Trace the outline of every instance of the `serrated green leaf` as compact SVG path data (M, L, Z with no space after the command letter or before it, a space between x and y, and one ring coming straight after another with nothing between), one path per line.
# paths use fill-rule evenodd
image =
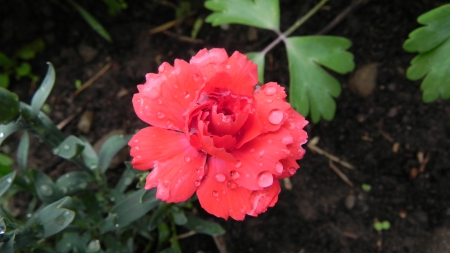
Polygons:
M0 197L5 193L12 184L16 175L16 172L14 171L0 178Z
M249 60L253 61L253 63L257 64L258 70L258 80L260 83L264 83L264 76L265 58L265 53L263 52L250 52L245 54L247 55Z
M438 46L450 38L450 4L446 4L425 13L418 17L418 22L421 24L425 25L425 26L418 28L409 34L409 38L405 42L403 46L406 51L411 52L418 52L420 53L429 51Z
M48 237L55 234L59 232L69 225L73 220L75 216L75 212L67 208L71 206L72 199L70 197L66 197L59 200L45 207L39 211L38 216L39 223L43 225L44 230L44 238Z
M50 203L59 199L64 196L63 195L61 191L46 174L38 170L31 170L37 195L38 195L39 199L45 203Z
M133 135L114 135L104 142L99 152L99 157L98 168L103 172L105 172L109 166L112 159L121 149L127 145L132 136Z
M206 18L206 22L210 22L214 26L231 23L240 24L271 30L279 31L279 22L280 18L279 9L279 4L278 0L209 0L204 3L206 8L214 12Z
M88 24L101 36L106 40L109 42L112 42L111 36L109 34L103 26L88 12L85 9L75 2L71 0L67 1L74 6L74 7Z
M6 88L5 89L9 87L10 80L9 79L9 75L6 73L0 73L0 87Z
M218 223L212 222L207 221L190 214L187 215L188 220L186 224L184 226L191 230L192 230L198 233L207 234L213 236L222 235L226 232L225 231Z
M351 42L347 39L341 37L331 36L304 36L302 37L291 37L286 39L286 45L288 57L290 77L290 102L295 109L305 116L311 113L312 122L318 122L322 116L325 120L332 120L335 114L336 106L334 99L340 95L341 89L339 82L320 66L323 66L342 74L350 72L354 69L353 55L345 50L350 47Z
M83 190L87 189L88 184L91 180L89 176L86 172L75 171L64 174L57 179L56 184L66 196L75 194L76 193Z
M7 124L17 117L20 111L19 106L19 100L17 95L2 87L0 87L0 124Z
M84 142L78 138L72 135L70 135L62 142L61 142L59 146L53 150L54 154L66 159L71 159L81 154L84 148Z
M35 93L31 101L32 112L36 114L37 114L45 102L50 93L53 88L55 81L55 71L52 64L50 63L46 63L49 65L47 73L42 83L38 89Z
M1 125L0 123L0 146L6 138L10 135L17 131L25 128L23 124L21 123L10 123L6 125Z
M446 99L450 99L450 43L450 3L432 10L422 15L418 19L419 23L426 25L417 29L410 33L409 38L403 46L406 51L420 53L411 61L411 65L408 69L406 74L409 80L417 80L425 77L421 84L422 96L422 100L427 103L433 102L440 97Z
M18 166L22 173L25 174L26 169L27 165L28 154L29 148L29 136L27 131L24 131L20 140L19 145L17 149L17 158Z

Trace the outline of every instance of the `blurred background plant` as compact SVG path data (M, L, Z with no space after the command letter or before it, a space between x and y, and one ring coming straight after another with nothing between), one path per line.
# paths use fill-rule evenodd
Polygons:
M112 252L181 252L177 239L200 233L211 235L219 235L225 232L218 224L203 220L194 215L195 211L191 203L195 198L181 204L166 204L155 198L156 189L148 191L143 188L147 172L135 171L128 162L117 183L112 186L105 174L114 156L127 145L132 135L113 135L105 141L97 153L93 147L85 138L71 135L65 138L62 133L41 109L53 87L55 79L55 71L50 63L47 75L32 98L30 105L19 101L17 95L0 87L0 144L10 135L17 131L23 130L17 150L17 161L5 154L0 154L0 253L25 252ZM52 148L53 153L76 164L79 170L60 175L55 181L43 171L28 167L28 152L30 144L29 132ZM16 199L25 197L29 203L23 216L10 208L10 203ZM185 234L180 236L179 232L184 230Z

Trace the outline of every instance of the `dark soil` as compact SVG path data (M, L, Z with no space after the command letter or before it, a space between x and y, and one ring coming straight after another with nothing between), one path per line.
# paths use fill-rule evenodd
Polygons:
M355 185L351 188L330 169L329 159L308 149L304 159L299 162L302 168L291 178L292 190L283 189L277 205L258 217L248 217L243 222L219 220L209 215L203 216L219 222L228 230L224 238L228 252L283 252L290 253L331 252L442 253L450 251L450 102L439 100L428 105L421 101L420 83L406 80L405 71L414 55L403 52L402 45L410 32L418 26L416 19L418 15L447 2L426 0L403 1L399 0L372 0L353 11L327 34L349 38L353 44L350 50L354 55L357 68L370 63L378 63L377 86L367 98L359 97L347 87L349 76L338 76L343 86L342 94L337 100L337 111L334 120L329 122L310 123L307 128L310 138L320 137L318 147L356 167L353 171L334 163ZM178 58L187 60L201 48L224 47L230 53L236 50L245 52L261 50L276 37L269 31L258 30L256 41L248 41L248 27L232 24L227 31L204 24L196 42L186 42L165 33L149 35L149 30L175 18L175 11L163 1L127 1L130 7L115 17L109 16L102 1L78 1L96 17L112 35L114 42L108 43L96 34L66 2L17 0L0 2L1 29L0 50L10 56L22 45L37 38L43 38L47 48L31 61L36 75L45 76L46 61L52 62L57 71L57 82L48 102L51 109L50 117L57 123L75 114L75 118L64 129L65 134L84 135L92 144L112 130L121 130L129 134L146 125L135 116L131 103L132 94L137 92L136 85L144 82L144 73L155 72L160 63ZM53 177L76 167L53 156L44 145L35 141L30 152L32 167L41 168ZM350 1L332 0L294 34L309 35L317 33L348 6ZM281 43L268 54L265 80L275 81L285 86L289 83L287 59L284 48ZM281 0L282 30L286 29L319 1ZM196 235L180 241L185 252L218 252L212 237ZM171 34L189 36L196 17L205 16L210 12L201 7L203 1L193 1L195 13L176 27L169 30ZM87 81L109 62L113 66L88 88L74 98L75 80ZM12 83L11 89L18 93L23 101L28 101L36 86L24 79ZM93 125L89 133L82 133L77 127L81 112L91 109L94 113ZM373 229L373 223L377 221L390 221L391 228L380 233ZM417 175L421 165L417 157L421 153L430 160ZM110 171L112 179L123 170L123 165ZM371 185L371 191L362 191L361 184ZM398 152L392 150L395 143L399 145ZM10 150L14 149L14 142L9 142Z

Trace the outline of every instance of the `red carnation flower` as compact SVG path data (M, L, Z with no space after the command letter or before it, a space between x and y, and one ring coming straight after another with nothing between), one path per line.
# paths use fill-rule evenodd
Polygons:
M159 68L159 74L147 73L145 84L138 85L139 93L134 94L133 101L134 108L139 118L151 125L139 131L129 142L133 159L132 164L136 169L145 170L153 168L146 180L145 189L157 188L156 197L167 202L184 202L196 192L201 205L207 212L226 219L230 216L237 220L243 220L246 214L256 216L274 205L277 201L280 190L279 179L293 175L299 167L296 160L302 158L306 151L300 146L307 141L307 135L303 128L308 122L285 101L286 96L285 89L272 81L255 89L257 82L257 66L237 51L230 58L224 49L202 49L188 63L182 60L175 60L174 67L165 62Z

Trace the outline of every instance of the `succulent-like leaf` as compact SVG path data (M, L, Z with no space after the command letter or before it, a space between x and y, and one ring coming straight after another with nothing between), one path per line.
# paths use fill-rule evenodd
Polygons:
M424 102L433 102L440 96L444 99L450 99L450 7L450 3L432 10L422 15L418 19L418 23L426 25L415 30L409 34L409 39L406 40L403 46L406 51L420 53L411 61L411 65L407 71L407 77L411 80L417 80L425 77L421 85L423 92L422 98Z
M8 123L18 116L19 112L20 112L19 107L19 100L17 95L2 87L0 87L0 124L6 124Z
M335 114L336 106L334 99L340 95L341 87L338 81L325 70L322 66L342 74L348 73L354 69L353 55L347 51L351 44L349 40L341 37L331 36L304 36L300 37L291 37L286 39L286 44L289 64L290 80L290 104L303 115L306 116L310 113L313 122L318 122L322 116L325 120L332 120Z
M279 31L279 23L280 17L279 4L278 0L209 0L205 2L205 7L210 10L215 11L206 18L206 22L210 22L214 26L231 23L240 24L257 27L259 28Z
M3 142L7 137L15 132L25 128L25 127L22 123L18 122L16 123L10 123L6 125L1 125L0 123L0 146Z
M69 225L73 220L75 216L75 212L71 210L67 209L71 204L72 200L69 196L59 200L45 207L39 211L38 216L39 221L42 225L44 229L44 237L48 237L59 232Z
M258 74L258 80L260 83L264 83L264 76L265 58L265 53L263 52L250 52L245 54L247 55L249 60L253 61L253 63L257 64Z
M112 159L122 148L126 146L130 139L131 139L132 135L114 135L104 142L99 152L98 159L99 159L98 164L98 168L103 172L105 172L109 166Z
M28 158L29 144L29 135L27 131L24 131L20 140L19 145L17 151L17 157L18 167L24 175L26 170Z
M36 92L33 97L31 102L32 112L36 115L42 107L48 97L50 93L53 88L55 80L55 71L52 64L48 63L49 67L46 75L41 85Z
M211 236L222 235L225 233L225 230L217 223L204 220L193 215L187 215L188 220L186 224L184 226L191 230L196 231L194 232L201 233L211 235Z
M72 136L69 136L56 148L53 151L54 154L66 159L71 159L81 154L84 148L84 142L78 138L74 136L70 135Z
M16 175L16 172L14 171L0 178L0 197L5 193L12 184Z

